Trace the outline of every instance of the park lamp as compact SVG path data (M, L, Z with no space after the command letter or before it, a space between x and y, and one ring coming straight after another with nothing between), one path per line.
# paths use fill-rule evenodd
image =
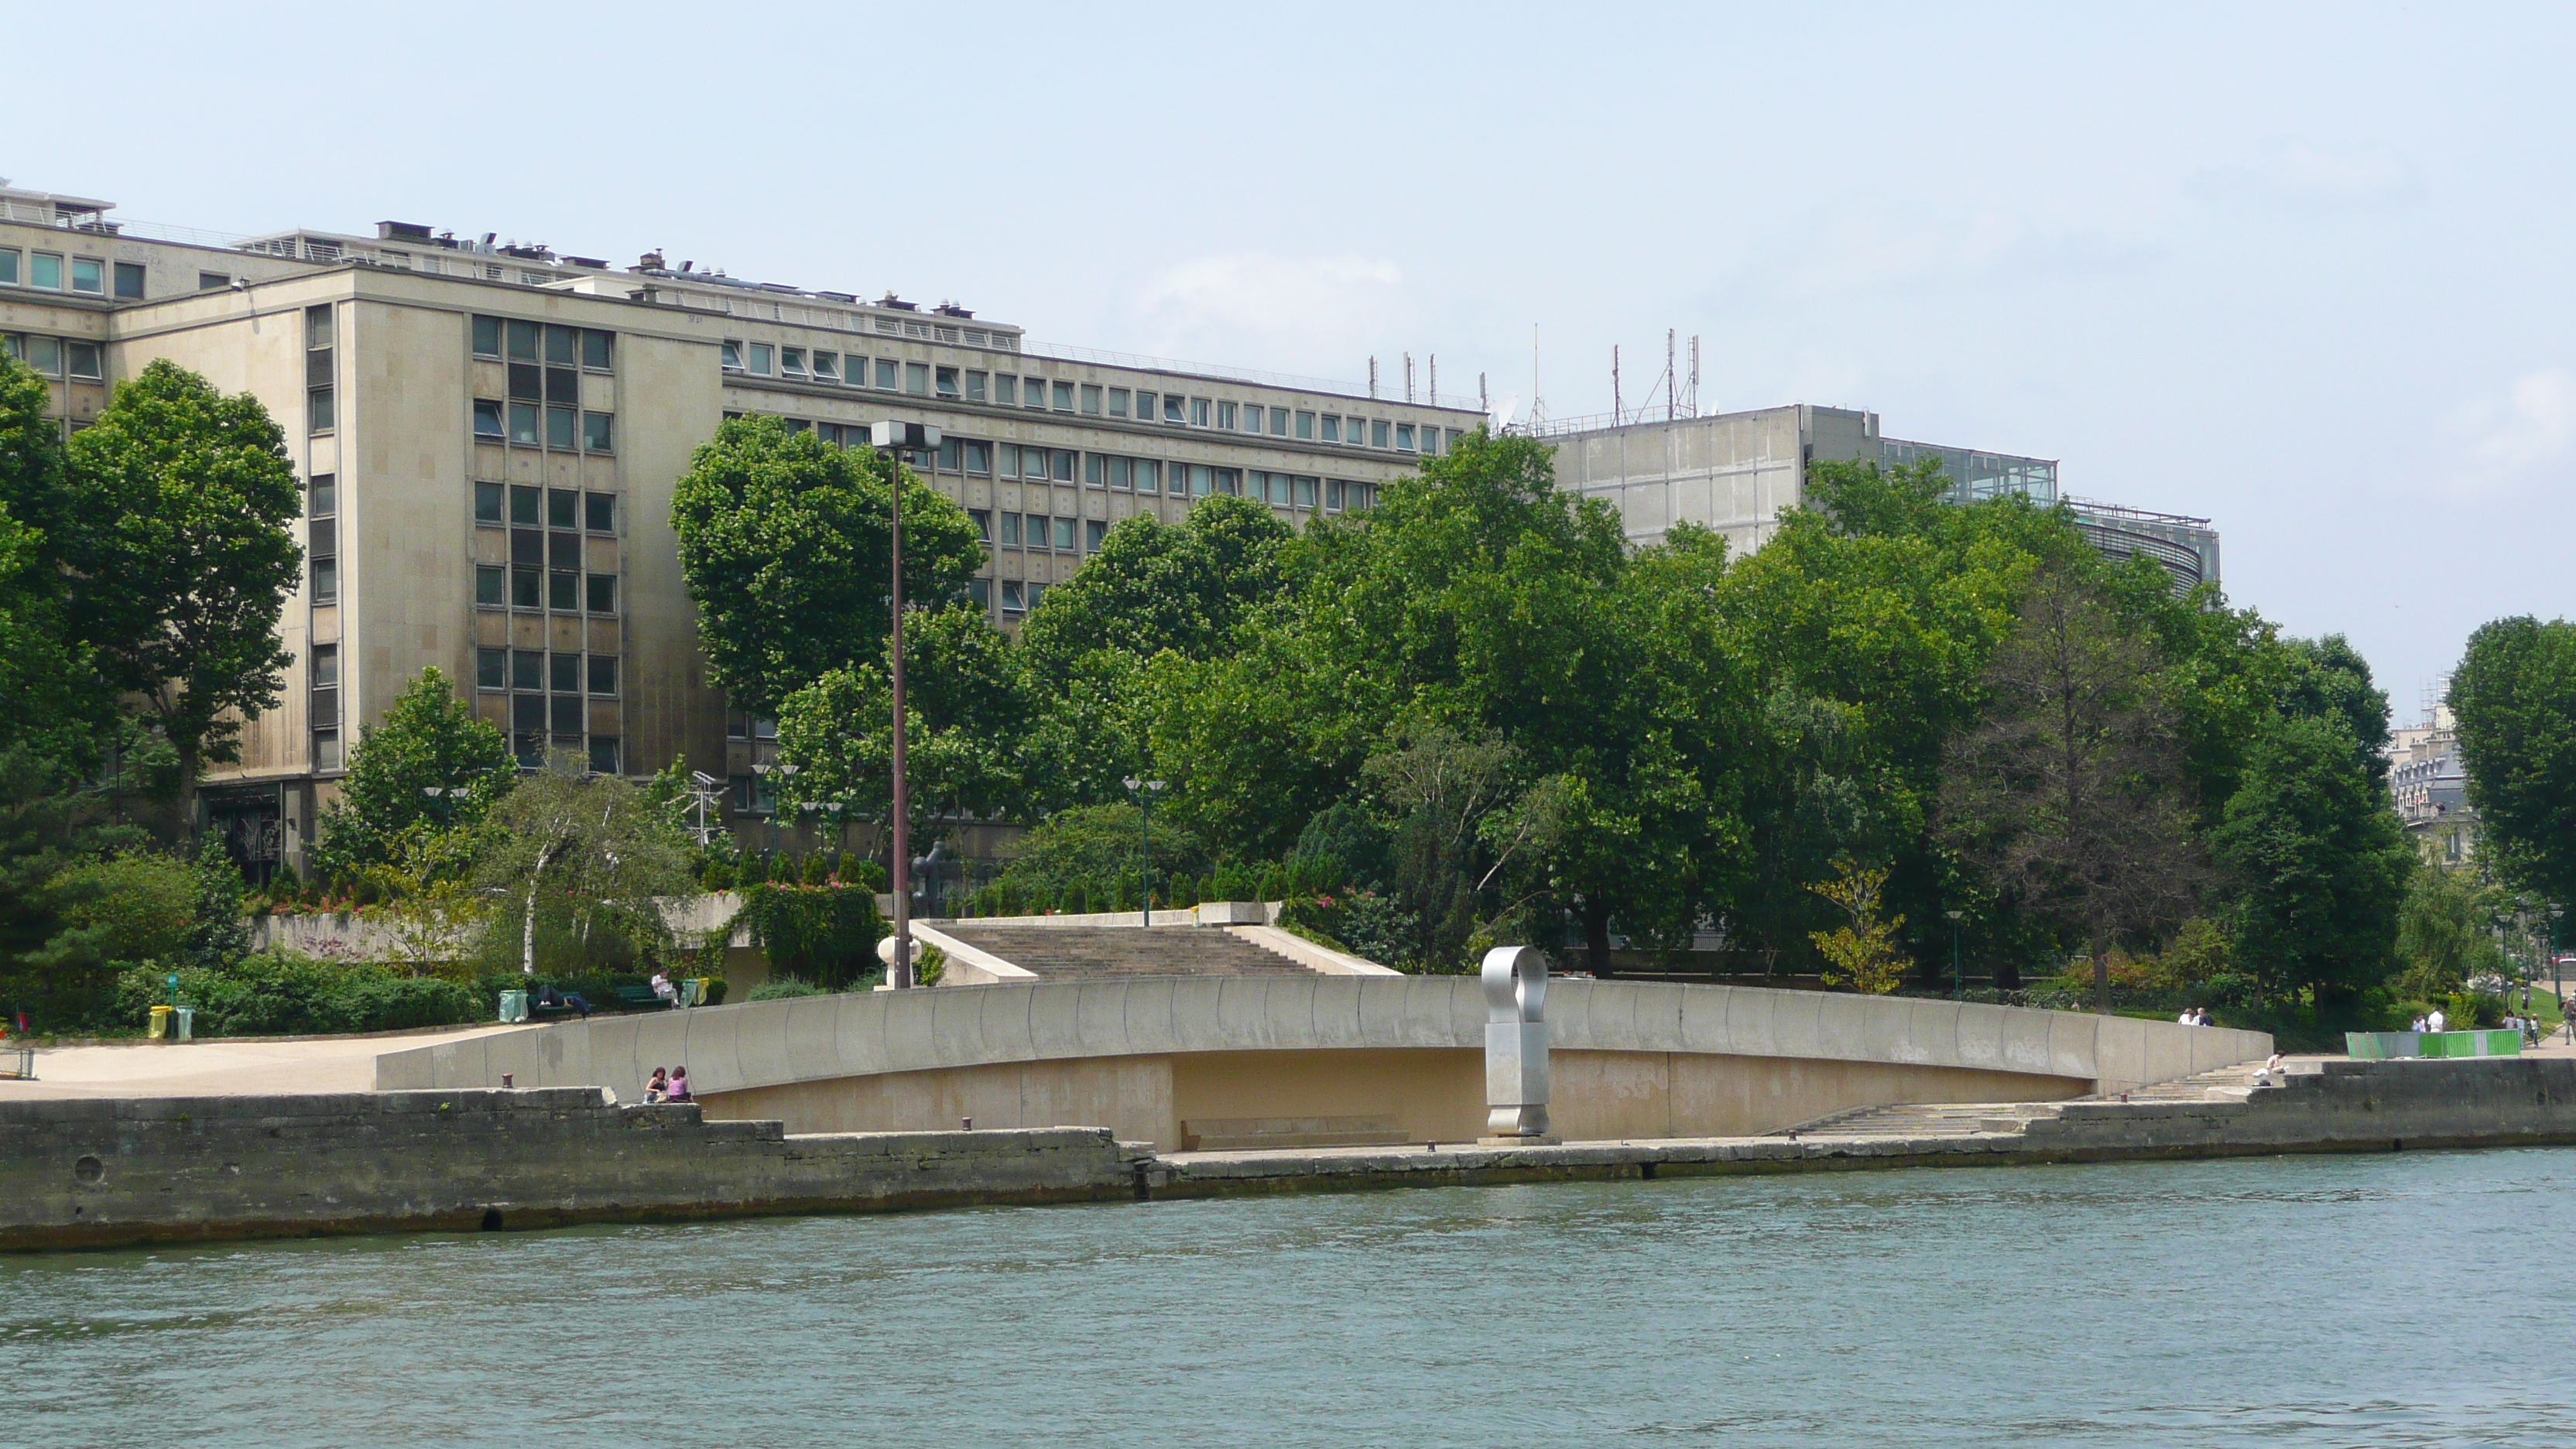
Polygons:
M1142 844L1141 899L1140 925L1150 929L1152 904L1150 850L1150 801L1165 789L1167 782L1160 780L1149 780L1130 776L1122 779L1123 786L1140 803L1140 835Z
M871 428L871 444L892 456L896 465L889 481L890 517L890 631L889 646L892 726L891 759L892 886L895 916L886 985L892 990L908 989L914 985L910 936L910 873L907 769L906 695L903 639L902 456L906 451L936 451L942 440L938 426L889 418Z

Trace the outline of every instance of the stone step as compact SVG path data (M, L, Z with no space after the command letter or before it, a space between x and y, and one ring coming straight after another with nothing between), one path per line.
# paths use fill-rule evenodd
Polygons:
M1128 927L988 925L963 920L940 923L940 932L1025 969L1045 981L1141 976L1307 976L1312 974L1306 967L1215 927L1185 926Z

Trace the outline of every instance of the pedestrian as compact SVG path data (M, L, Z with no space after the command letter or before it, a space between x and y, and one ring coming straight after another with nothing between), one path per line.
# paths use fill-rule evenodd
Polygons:
M693 1098L684 1065L675 1065L671 1070L664 1101L672 1103L691 1102Z
M2412 1022L2409 1029L2411 1033L2422 1034L2426 1029L2426 1018L2420 1014Z
M657 1066L653 1070L645 1087L643 1099L646 1103L658 1103L666 1100L668 1088L668 1074L664 1068Z
M2444 1012L2437 1006L2427 1017L2427 1031L2437 1034L2447 1031L2447 1019Z

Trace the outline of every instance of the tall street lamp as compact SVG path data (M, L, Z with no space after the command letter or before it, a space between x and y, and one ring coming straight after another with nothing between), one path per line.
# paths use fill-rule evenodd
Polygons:
M1943 912L1953 926L1953 966L1954 1000L1964 1001L1964 978L1961 971L1960 933L1964 911L1959 909L1948 909Z
M2549 908L2551 923L2553 994L2558 998L2563 1014L2565 1010L2565 1000L2561 965L2560 924L2564 911L2563 904L2552 904Z
M1165 789L1167 782L1160 780L1141 780L1136 777L1126 777L1123 781L1125 788L1139 801L1143 864L1142 875L1142 926L1150 928L1152 904L1150 845L1150 806L1153 798Z
M890 676L892 699L892 753L893 891L895 907L893 960L889 963L888 986L906 990L914 985L909 937L910 912L909 891L910 868L906 768L906 716L903 636L902 543L901 498L905 450L934 451L942 441L938 427L888 419L871 430L876 449L888 453L893 464L890 482L891 518L891 595Z

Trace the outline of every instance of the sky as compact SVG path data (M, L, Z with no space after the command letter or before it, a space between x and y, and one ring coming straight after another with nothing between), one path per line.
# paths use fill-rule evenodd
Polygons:
M2423 6L1012 5L964 6L142 6L121 11L112 58L83 7L49 6L12 18L13 47L59 63L15 67L0 172L18 185L114 200L122 217L238 234L404 220L629 262L649 247L748 279L962 304L1049 342L1353 381L1438 357L1442 396L1538 397L1556 417L1607 411L1615 345L1632 406L1660 374L1667 330L1701 338L1703 412L1807 402L1875 410L1887 435L2058 459L2068 493L2214 521L2229 597L2302 636L2342 632L2368 657L2404 722L2484 620L2576 612L2567 552L2576 538L2576 156L2576 8Z

